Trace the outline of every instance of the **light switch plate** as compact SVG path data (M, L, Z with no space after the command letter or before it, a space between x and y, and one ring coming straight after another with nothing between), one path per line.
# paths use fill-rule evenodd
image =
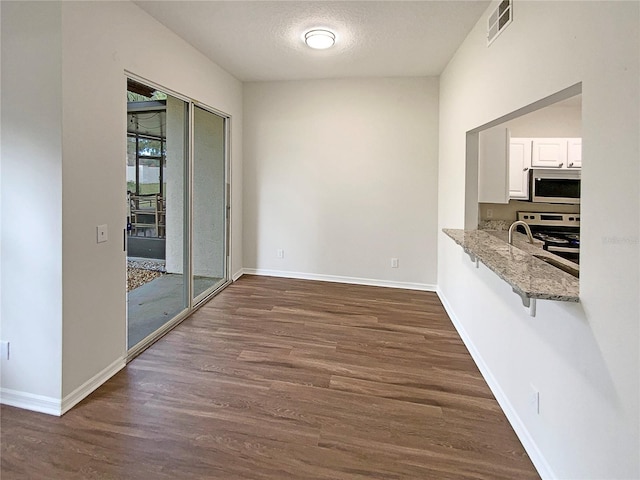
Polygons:
M107 225L105 224L97 226L97 243L102 243L107 241L108 239Z

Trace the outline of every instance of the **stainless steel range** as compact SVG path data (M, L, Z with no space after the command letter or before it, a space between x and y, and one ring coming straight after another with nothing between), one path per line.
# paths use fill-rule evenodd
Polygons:
M534 238L544 241L543 249L576 263L579 263L580 229L580 213L520 212L517 212L517 219L523 221L528 224L532 232ZM524 232L524 228L518 225L518 231Z

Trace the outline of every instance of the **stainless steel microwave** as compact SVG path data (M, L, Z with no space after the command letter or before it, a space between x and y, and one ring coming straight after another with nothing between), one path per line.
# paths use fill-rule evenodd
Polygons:
M569 169L537 169L535 168L531 170L531 178L530 185L532 202L549 203L580 204L581 189L580 185L581 181L581 170Z

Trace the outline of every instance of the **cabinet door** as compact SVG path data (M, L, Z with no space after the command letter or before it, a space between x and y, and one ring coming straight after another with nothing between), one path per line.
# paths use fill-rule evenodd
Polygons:
M504 204L508 203L508 157L509 133L507 129L503 127L497 127L479 132L478 171L478 201L481 203L499 203Z
M533 139L532 162L532 167L551 168L559 168L566 167L567 163L567 138L547 138L545 139Z
M531 166L532 146L532 140L525 138L512 138L510 142L509 161L509 199L529 200L529 171Z
M568 147L567 168L581 168L582 164L581 162L582 154L582 138L568 138Z

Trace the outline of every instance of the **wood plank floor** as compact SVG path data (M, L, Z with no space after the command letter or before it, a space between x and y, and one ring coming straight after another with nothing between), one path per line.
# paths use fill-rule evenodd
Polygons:
M5 407L1 408L1 478L56 479L392 479L538 479L538 475L434 293L264 277L244 276L128 365L121 372L61 418Z

